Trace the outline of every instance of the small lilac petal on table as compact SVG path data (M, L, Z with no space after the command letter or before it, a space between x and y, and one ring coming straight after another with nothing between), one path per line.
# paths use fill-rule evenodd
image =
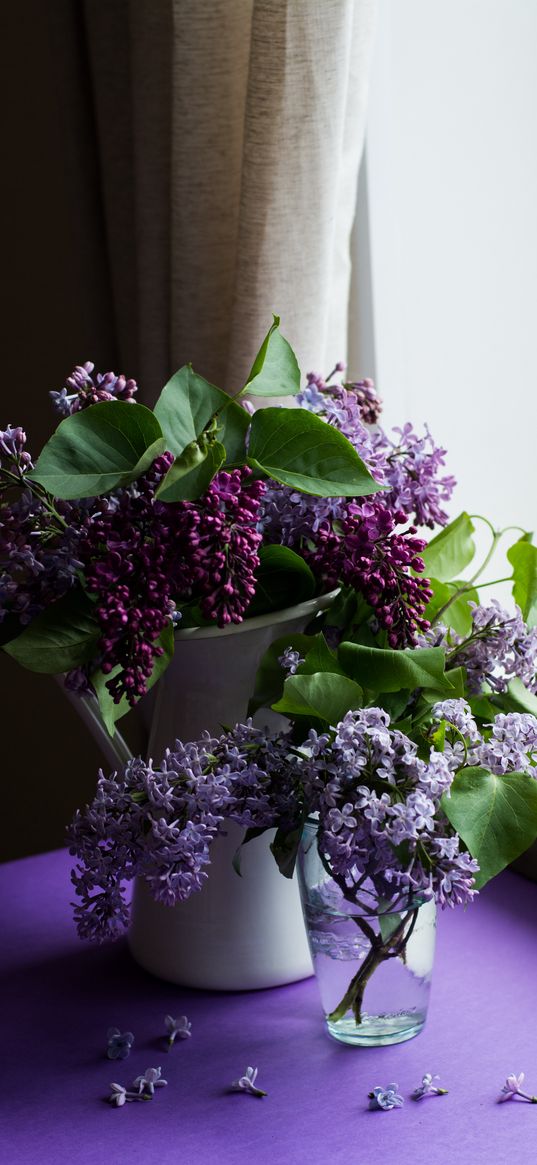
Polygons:
M231 1090L236 1091L242 1091L258 1097L263 1097L269 1095L255 1084L258 1072L258 1068L249 1066L243 1076L231 1083Z
M118 1028L112 1027L107 1030L107 1039L108 1043L107 1054L108 1058L113 1060L118 1059L126 1059L129 1055L135 1038L132 1032L128 1031L122 1034Z
M513 1072L508 1076L505 1083L502 1088L501 1093L498 1099L499 1103L513 1099L518 1096L523 1100L533 1103L537 1103L537 1096L530 1095L522 1090L521 1086L525 1078L525 1073L521 1072L517 1077Z
M404 1103L404 1098L400 1095L398 1090L399 1086L395 1083L390 1083L384 1088L377 1086L368 1094L369 1100L369 1108L373 1110L377 1109L385 1111L402 1107Z
M181 1016L176 1019L169 1014L165 1016L164 1022L168 1033L168 1051L172 1048L176 1039L187 1039L191 1037L192 1031L192 1024L185 1015Z
M440 1078L438 1074L432 1075L430 1072L423 1075L421 1084L413 1091L411 1099L418 1100L427 1095L446 1095L449 1090L436 1086L433 1082Z
M155 1087L159 1087L166 1086L168 1082L161 1075L161 1067L151 1068L146 1069L144 1074L137 1076L133 1083L133 1089L137 1089L139 1094L146 1092L152 1097Z

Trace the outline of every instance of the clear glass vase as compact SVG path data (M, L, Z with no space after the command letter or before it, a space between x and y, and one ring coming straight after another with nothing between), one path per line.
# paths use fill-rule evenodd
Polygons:
M317 822L307 822L304 828L298 858L298 874L302 906L311 954L329 1034L338 1041L361 1046L387 1045L405 1041L420 1033L426 1021L434 954L436 913L434 903L415 895L398 901L396 910L378 899L371 884L365 886L359 902L348 900L325 867L317 849Z

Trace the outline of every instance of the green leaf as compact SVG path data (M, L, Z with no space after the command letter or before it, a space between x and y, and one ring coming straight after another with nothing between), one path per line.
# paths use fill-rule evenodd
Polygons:
M279 662L279 658L288 646L292 648L302 656L306 656L314 641L314 637L298 632L292 632L275 639L261 658L256 674L254 692L249 702L248 709L248 715L253 715L260 707L268 707L281 696L287 674Z
M475 544L472 536L475 528L468 514L463 512L452 522L438 533L429 543L421 555L425 564L425 574L443 582L449 581L459 576L473 559L475 552Z
M163 388L155 407L154 412L160 423L166 440L166 447L177 457L182 454L186 447L198 439L209 425L214 415L218 412L219 438L226 450L227 464L243 464L245 455L245 436L251 420L250 415L224 392L194 372L189 363L177 371Z
M119 703L115 703L107 686L108 682L120 673L121 668L118 664L107 676L99 668L91 677L91 682L98 700L102 719L110 735L114 735L115 723L120 719L130 710L131 706L124 695ZM170 622L163 630L158 638L158 643L163 649L163 654L154 658L153 670L147 682L147 691L151 688L166 670L173 656L174 648L174 629Z
M64 419L45 446L34 469L28 476L38 482L54 496L63 499L73 499L100 495L118 487L127 486L148 469L156 457L166 449L166 442L157 418L143 405L117 401L97 403Z
M324 497L361 496L372 494L385 488L375 481L353 447L342 434L315 415L304 409L265 408L257 411L252 419L248 458L249 465L281 483L306 493Z
M537 718L537 696L530 692L526 687L520 678L516 677L509 682L507 692L495 696L495 702L497 706L494 711L500 710L507 712L515 711L513 712L529 713Z
M272 705L273 709L291 718L298 716L313 717L333 726L339 722L348 711L363 707L363 691L359 685L345 676L335 673L322 672L313 674L300 674L290 675L285 682L282 697L278 702Z
M293 877L302 831L302 826L286 833L281 827L277 829L274 840L270 846L271 851L277 863L280 872L286 877L290 879Z
M302 557L290 549L280 545L261 546L259 553L260 564L255 573L256 585L255 595L247 611L247 618L283 609L311 598L315 594L316 583L313 573Z
M521 609L523 617L530 627L535 627L537 623L537 548L525 539L517 542L507 551L507 557L513 568L513 597Z
M465 589L464 593L451 601L451 597L459 588L469 586L462 581L455 581L447 584L435 579L429 579L434 593L424 613L425 618L433 622L441 610L440 622L446 626L451 628L462 637L466 637L472 629L472 614L470 602L478 602L478 591L473 587Z
M454 778L449 797L444 795L441 806L449 820L461 837L471 854L479 862L480 870L476 878L476 885L478 889L524 852L537 837L537 780L525 773L511 773L499 776L481 768L473 767L461 770Z
M280 317L274 315L272 324L258 352L244 388L242 392L252 396L264 396L293 395L300 390L300 372L295 354L289 344L279 332Z
M303 662L298 666L297 674L310 675L319 672L328 672L334 674L345 675L344 671L337 659L336 653L329 648L325 638L322 632L310 637L311 648L307 651Z
M398 692L402 689L431 688L442 692L453 691L453 685L445 672L445 651L440 647L397 650L375 648L345 641L338 650L338 656L347 674L368 689L378 692Z
M101 633L93 614L93 605L81 589L74 588L62 598L47 608L30 623L18 637L4 646L4 651L26 668L36 673L55 674L66 672L91 660Z
M176 459L159 485L155 495L160 501L171 503L181 500L194 500L206 492L213 478L225 462L226 450L220 442L205 443L205 448L198 441L190 443L180 456Z

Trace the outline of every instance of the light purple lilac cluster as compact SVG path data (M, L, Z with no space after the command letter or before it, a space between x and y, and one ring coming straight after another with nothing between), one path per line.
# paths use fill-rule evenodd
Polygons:
M305 390L297 395L298 403L323 417L342 432L355 447L375 478L390 489L383 496L384 503L395 511L403 511L407 517L419 526L433 527L446 524L448 516L443 507L451 498L456 482L452 475L441 475L445 462L446 450L436 445L426 425L422 437L415 432L411 423L393 429L393 438L377 423L382 410L382 403L370 379L354 383L332 384L315 373L309 373Z
M442 906L453 906L471 901L475 893L474 878L478 865L468 853L460 850L459 838L440 808L441 796L449 790L455 772L446 755L432 749L427 762L417 755L417 745L401 732L390 728L390 716L378 707L349 712L339 724L332 742L311 732L308 740L311 757L306 787L307 806L319 813L319 849L326 854L332 875L351 902L356 894L385 898L392 910L411 893L434 899Z
M115 372L98 373L93 376L95 365L89 361L75 368L60 391L53 391L49 393L55 409L63 418L96 403L117 400L129 403L134 400L138 387L136 381L123 375L116 376Z
M25 475L34 466L26 447L26 434L22 428L9 426L0 435L0 625L9 615L25 626L48 605L64 595L74 583L81 564L78 553L81 507L72 503L57 502L53 508L42 498L25 486ZM21 487L14 498L9 494L13 486Z
M463 666L466 671L468 692L475 696L487 690L497 693L505 692L512 678L519 678L530 692L537 692L537 628L529 628L523 618L519 607L515 606L514 613L507 612L496 599L485 605L469 602L472 613L472 628L468 635L463 637L439 623L418 636L418 645L423 646L442 646L446 648L450 666Z
M419 756L416 744L390 724L388 713L378 707L349 712L330 734L311 732L299 748L288 734L271 735L254 728L250 721L214 739L207 733L198 742L176 743L158 768L139 759L130 761L124 771L109 778L101 774L93 803L76 816L70 831L71 851L78 863L72 876L80 902L75 911L80 937L100 940L120 934L128 920L123 883L138 875L145 879L156 899L170 906L203 887L214 841L229 819L248 829L279 828L286 835L299 828L307 814L319 814L319 848L335 882L350 901L370 895L372 903L382 897L395 910L416 895L450 907L472 901L477 863L465 850L442 809L441 798L449 792L455 774L466 765L482 765L497 773L524 771L537 776L537 718L524 714L500 715L482 736L464 699L438 702L432 710L432 730L444 721L445 741L443 753L432 744L427 759Z
M442 505L450 498L456 482L452 476L440 476L446 451L436 446L428 430L420 438L409 424L393 431L397 439L391 440L377 423L382 407L371 380L333 385L316 373L309 373L305 389L297 395L297 402L335 426L350 440L376 480L389 488L372 500L318 499L271 482L262 501L260 520L262 532L269 541L279 541L302 554L323 586L333 586L340 582L358 589L372 608L377 625L387 630L390 647L413 646L417 636L429 628L423 614L432 593L427 579L414 577L425 569L420 554L427 543L416 536L418 526L444 525L448 517ZM343 371L341 363L333 371Z
M139 874L146 880L156 900L171 906L201 888L207 876L211 845L228 818L244 826L269 827L278 819L286 822L294 808L290 785L293 769L287 762L289 747L285 737L268 737L247 723L215 739L207 733L199 741L184 744L177 740L174 748L167 751L159 770L139 759L130 761L123 772L108 778L101 773L93 803L82 813L78 812L70 829L71 852L79 861L71 877L82 902L74 909L80 937L100 940L119 936L127 923L128 913L123 883Z

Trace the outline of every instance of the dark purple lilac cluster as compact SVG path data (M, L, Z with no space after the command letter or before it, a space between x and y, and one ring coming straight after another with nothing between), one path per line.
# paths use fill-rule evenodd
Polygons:
M107 682L114 701L119 702L124 695L133 704L145 692L156 658L164 652L157 640L171 618L171 581L168 570L170 549L169 527L161 520L160 507L154 506L154 491L173 461L173 456L167 453L156 459L150 471L129 488L100 500L99 511L90 515L86 520L80 546L86 589L96 599L95 616L101 628L101 636L98 647L101 669L106 676L119 667L120 671Z
M411 571L423 572L424 564L420 556L426 544L424 540L415 537L417 530L413 526L398 534L396 525L406 525L406 516L401 512L393 512L381 501L374 500L361 503L349 503L345 517L339 522L337 530L319 530L316 545L312 550L303 549L304 557L318 577L329 587L341 582L357 590L371 607L378 626L386 630L389 644L393 648L414 645L417 634L428 630L429 624L422 614L432 595L428 579L414 577Z
M59 391L53 391L49 393L55 409L62 417L67 416L86 408L93 404L105 401L119 400L128 403L133 401L138 388L136 381L131 378L127 379L123 374L117 376L114 372L98 373L93 376L95 365L89 361L80 366L76 366L71 375L67 378L65 386Z
M289 784L291 771L286 762L288 747L285 738L269 738L247 723L216 739L206 733L200 741L184 744L179 741L166 754L159 770L140 760L130 761L123 772L106 779L101 773L94 801L83 813L77 813L70 830L71 852L79 861L71 876L81 903L74 909L80 937L99 940L118 937L129 919L123 883L137 875L145 878L156 900L171 906L201 888L207 876L211 845L228 818L244 826L270 827L278 814L284 819L290 804Z
M79 550L83 561L86 588L96 599L95 615L103 632L98 646L101 670L107 675L114 672L107 685L116 703L125 695L132 705L144 694L156 659L164 651L158 641L179 603L197 603L204 618L214 620L220 626L241 621L255 591L254 573L259 563L257 552L261 536L257 529L259 503L264 485L254 480L249 468L218 473L204 495L196 502L181 502L171 505L155 500L155 491L174 458L167 452L155 461L150 471L132 486L100 500L98 510L87 517Z
M258 528L261 501L265 487L263 482L254 480L251 470L246 467L218 473L201 499L195 502L184 502L173 508L178 513L174 520L179 534L184 525L187 533L176 559L174 575L177 590L181 597L197 599L204 618L216 621L219 626L241 622L255 592L255 572L259 564L258 549L263 537Z

